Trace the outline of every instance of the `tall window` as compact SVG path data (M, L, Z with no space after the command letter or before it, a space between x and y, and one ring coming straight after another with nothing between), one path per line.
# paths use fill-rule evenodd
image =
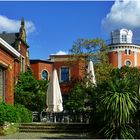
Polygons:
M130 55L131 54L131 50L129 50L125 49L125 54Z
M69 68L67 67L62 67L61 70L61 82L68 82L69 80Z
M25 61L23 57L21 57L21 72L24 72L25 70Z
M5 102L5 72L3 68L1 66L0 68L0 102Z
M131 54L131 50L129 50L128 52L129 56Z
M122 42L126 43L127 41L127 36L126 35L122 35Z
M127 50L125 48L125 54L127 54Z
M48 80L48 72L45 70L43 70L42 73L42 79L47 80Z

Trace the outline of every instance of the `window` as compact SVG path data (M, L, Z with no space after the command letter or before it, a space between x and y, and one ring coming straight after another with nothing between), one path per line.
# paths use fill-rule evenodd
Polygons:
M62 67L61 70L61 77L60 81L63 82L68 82L69 80L69 68L67 67Z
M131 54L131 50L129 50L125 49L125 54L130 55Z
M130 66L131 65L131 61L129 60L126 61L126 66Z
M21 57L21 72L24 72L25 70L25 61L23 57Z
M125 50L125 54L127 54L127 50Z
M0 68L0 102L5 102L5 72L3 68L1 66Z
M131 54L131 50L129 50L128 54L130 55Z
M45 70L43 70L42 73L42 79L47 80L48 80L48 72Z
M125 42L126 44L127 40L127 36L126 35L122 35L122 42Z

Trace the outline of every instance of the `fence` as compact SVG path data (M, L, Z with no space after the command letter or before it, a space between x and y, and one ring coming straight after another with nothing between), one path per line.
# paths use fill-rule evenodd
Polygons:
M90 115L90 113L88 112L84 112L72 111L68 111L70 112L65 111L58 113L52 113L43 111L39 114L40 113L36 114L38 113L33 113L33 119L34 123L36 121L46 122L53 123L59 122L60 123L89 123Z

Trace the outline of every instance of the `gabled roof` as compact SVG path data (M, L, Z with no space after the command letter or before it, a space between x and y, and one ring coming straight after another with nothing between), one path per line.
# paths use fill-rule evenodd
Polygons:
M15 57L19 57L18 58L20 57L20 53L10 45L4 40L0 37L0 45L1 43L0 47L1 47Z
M18 39L19 33L8 33L2 32L4 33L0 33L0 37L4 40L10 45L15 48L15 44L17 39Z
M0 37L4 40L10 45L15 48L16 48L16 41L19 40L23 42L28 48L30 46L20 38L19 37L19 33L10 33L2 32L4 33L0 33Z

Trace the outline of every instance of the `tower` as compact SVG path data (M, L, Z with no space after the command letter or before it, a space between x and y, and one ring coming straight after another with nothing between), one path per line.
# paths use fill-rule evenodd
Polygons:
M19 30L19 38L22 39L26 44L26 36L25 25L24 18L22 16L21 22L21 26Z
M133 40L133 34L131 30L123 29L118 30L118 29L116 30L111 32L111 44L109 46L109 50L108 54L109 60L110 63L114 65L113 66L117 68L121 68L121 67L126 65L132 67L136 67L140 66L140 45L136 44L134 44L132 40Z

